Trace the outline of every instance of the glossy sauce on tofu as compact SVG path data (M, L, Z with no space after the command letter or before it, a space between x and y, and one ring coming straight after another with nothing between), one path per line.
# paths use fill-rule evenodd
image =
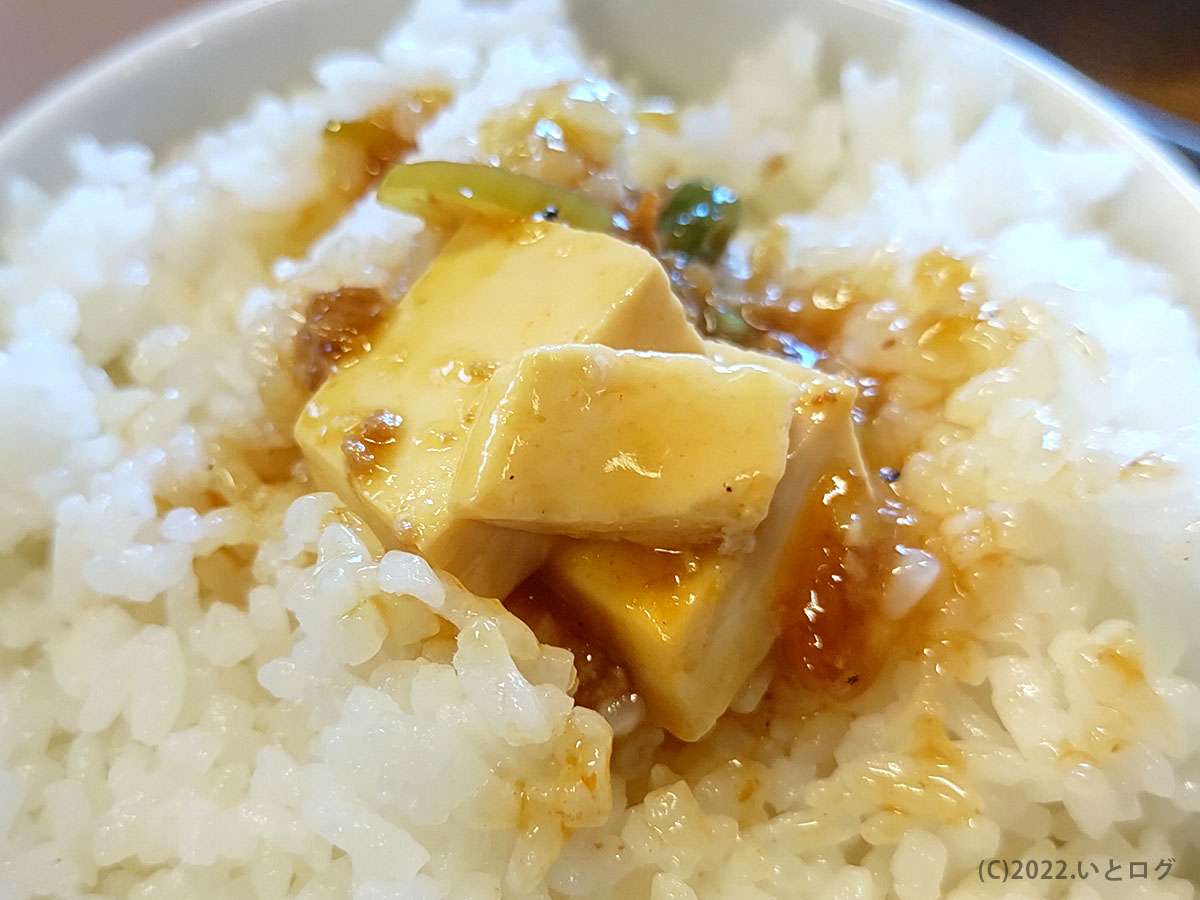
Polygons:
M904 503L900 464L914 448L919 433L899 419L892 389L897 369L856 364L862 348L846 347L841 337L869 316L878 319L881 349L916 359L939 377L940 390L926 402L933 407L969 378L1007 358L1023 333L1022 321L1003 322L991 316L968 263L940 250L922 256L903 290L913 292L924 315L905 319L889 304L897 289L897 272L887 257L863 270L824 276L807 285L772 281L773 252L764 249L757 260L762 269L718 300L691 293L694 319L712 321L713 304L724 302L753 326L741 335L747 345L783 356L800 357L822 369L849 375L860 387L855 415L866 471L830 470L811 496L804 517L815 525L794 535L772 589L780 626L781 671L806 691L834 699L854 697L897 661L922 656L945 668L960 651L980 613L971 609L955 584L954 568L940 546L936 519ZM641 556L642 584L654 594L656 585L684 587L689 551L668 547ZM884 611L892 577L916 579L920 600L897 615ZM915 574L893 574L919 553ZM926 587L920 569L939 571ZM863 496L868 480L875 498ZM849 533L864 529L854 541Z
M319 488L335 491L390 546L416 550L433 564L452 573L476 594L502 597L534 571L546 555L549 537L493 525L463 513L451 505L451 489L472 429L490 426L475 416L499 365L513 361L530 348L576 342L638 351L695 352L702 348L700 338L689 326L658 265L643 251L602 234L571 229L557 223L526 221L498 224L493 221L464 224L371 335L370 350L357 354L353 365L336 367L302 408L293 431ZM343 441L381 408L397 414L404 424L395 439L372 450L372 466L356 473L348 470Z
M921 652L934 618L955 596L946 570L919 591L919 598L896 614L884 613L887 591L907 553L919 550L935 568L945 564L937 549L935 529L904 504L893 483L901 476L897 467L913 446L890 420L890 373L886 369L856 366L856 348L842 344L841 336L856 319L884 311L896 275L882 264L874 269L819 279L805 290L793 284L786 289L757 275L745 282L737 315L751 326L745 343L787 355L802 345L820 368L854 378L860 389L853 416L866 465L829 469L811 492L801 516L807 524L789 539L782 562L768 588L781 636L782 670L808 691L836 698L857 694L894 661ZM925 359L932 368L945 373L945 393L1010 349L1017 336L980 315L966 264L937 252L922 259L908 289L922 294L929 317L889 323L882 341ZM296 376L309 389L317 388L340 363L370 349L373 332L389 304L373 289L350 288L313 296L295 346ZM640 554L635 580L638 595L665 597L686 590L706 551L675 545ZM378 454L400 438L404 414L381 408L364 416L339 445L350 476L366 474L379 464ZM617 651L603 649L593 635L585 655L592 670L622 666L619 680L590 675L580 697L598 698L609 684L633 682ZM579 629L558 623L550 632L579 644ZM509 598L515 611L533 609L523 587ZM542 612L543 625L561 618L561 600ZM682 608L696 598L678 596L675 605ZM693 559L692 571L679 571L684 559ZM537 594L544 598L549 589L540 581Z
M336 490L387 544L416 550L479 593L504 594L535 572L537 590L524 583L509 596L509 605L556 641L580 646L591 669L621 669L621 678L583 677L577 699L591 703L615 684L639 689L672 733L695 740L712 724L712 702L724 709L778 632L778 669L807 692L837 701L854 696L898 660L957 645L955 572L939 546L938 519L905 503L902 466L923 435L923 408L933 415L958 385L1004 360L1020 337L1021 322L1000 319L980 294L969 264L939 250L928 253L909 273L885 253L863 268L812 277L785 264L782 237L770 231L756 246L747 267L716 264L725 244L693 254L670 241L695 235L662 229L662 218L686 188L710 199L729 193L708 183L638 189L609 196L615 233L650 250L664 269L629 256L630 244L553 224L554 209L543 210L545 221L467 222L396 311L377 291L351 287L311 297L294 348L294 377L313 397L295 431L319 487ZM482 487L458 491L465 448L493 426L504 448L521 444L498 424L530 411L487 406L480 398L503 390L520 354L589 343L705 358L701 334L746 348L751 358L718 365L784 366L851 385L852 453L823 451L788 490L807 485L763 532L777 548L760 559L731 552L704 523L665 541L675 511L645 510L636 533L612 522L571 509L556 508L556 518L533 522L530 511L547 504L496 478L515 476L507 463L470 469ZM562 86L529 98L482 128L482 148L499 164L561 186L611 194L612 114L601 86ZM406 148L404 136L385 133L395 117L339 125L327 136L336 152L366 168L334 193L363 189ZM611 262L622 259L628 310L609 305L590 273L613 280ZM913 374L930 384L919 404L911 397ZM547 461L548 471L565 470L561 458L586 456L580 449ZM544 289L548 271L560 271L558 292ZM420 100L411 110L418 118L437 104ZM525 462L525 484L542 467ZM534 390L530 415L544 414ZM577 301L581 283L597 297ZM705 682L727 666L735 675ZM480 378L459 376L480 365Z

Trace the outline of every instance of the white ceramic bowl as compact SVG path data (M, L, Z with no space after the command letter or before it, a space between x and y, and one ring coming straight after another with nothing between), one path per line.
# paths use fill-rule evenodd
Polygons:
M647 87L681 96L703 93L718 84L738 52L753 46L783 19L799 14L829 36L834 59L850 54L869 62L885 60L906 30L921 23L1000 50L999 64L1009 68L1034 122L1052 136L1069 131L1124 149L1137 166L1135 178L1106 212L1108 229L1125 248L1176 273L1184 296L1200 306L1200 186L1192 169L1137 130L1094 84L1044 52L981 19L944 4L902 0L571 0L573 13L590 48L613 61L617 75L634 75ZM88 132L103 141L138 140L158 150L242 110L257 90L284 90L304 83L311 60L325 50L368 47L409 4L405 0L234 0L166 23L107 54L43 94L0 129L0 181L18 172L52 188L67 177L63 149L70 137Z

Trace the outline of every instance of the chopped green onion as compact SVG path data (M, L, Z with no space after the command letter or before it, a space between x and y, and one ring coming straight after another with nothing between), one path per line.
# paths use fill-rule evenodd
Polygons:
M748 345L756 330L749 325L738 311L724 308L709 308L704 315L706 328L710 334L735 344Z
M741 203L734 191L707 180L698 180L685 183L676 190L661 212L656 229L663 248L709 264L715 263L723 253L740 220Z
M604 206L576 191L548 184L537 179L498 167L474 164L431 161L397 165L388 172L378 190L378 198L382 203L431 221L442 223L455 222L474 217L505 219L538 218L557 221L581 230L608 231L612 226L612 213Z

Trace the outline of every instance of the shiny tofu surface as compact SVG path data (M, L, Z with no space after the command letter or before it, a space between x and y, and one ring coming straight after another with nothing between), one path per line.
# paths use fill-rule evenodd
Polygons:
M766 518L756 531L753 549L735 554L722 553L717 546L656 548L625 541L579 540L561 546L548 558L544 577L628 665L657 722L681 739L694 740L706 734L771 648L779 629L776 612L778 600L814 574L803 570L812 556L798 551L821 516L829 515L816 484L832 472L861 478L851 412L857 391L843 382L796 366L795 375L802 391L796 404L788 461Z
M802 390L795 381L756 365L721 366L701 355L612 350L604 346L574 344L536 348L493 376L466 446L451 493L451 510L458 515L519 529L582 537L600 535L672 546L687 543L733 541L750 535L764 519L786 463L793 412Z
M776 355L710 338L704 338L702 342L704 356L719 366L756 366L774 372L799 383L805 383L810 377L813 370L796 361Z
M525 221L506 226L466 225L448 244L375 333L369 350L331 375L304 407L294 434L319 488L336 491L387 544L417 551L480 595L502 597L540 564L547 551L546 537L460 517L449 509L450 488L487 385L496 370L535 346L573 342L600 343L623 349L700 353L703 345L671 291L662 267L644 250L602 234L576 231L551 223Z
M713 339L703 339L704 354L711 360L721 366L757 366L779 374L796 382L803 387L811 383L814 371L798 361ZM858 474L859 488L869 499L874 497L871 479L865 477L867 470L860 443L855 435L851 424L847 423L843 444L850 468ZM808 427L809 421L802 404L796 408L799 414L793 420L793 442L804 440L803 433Z

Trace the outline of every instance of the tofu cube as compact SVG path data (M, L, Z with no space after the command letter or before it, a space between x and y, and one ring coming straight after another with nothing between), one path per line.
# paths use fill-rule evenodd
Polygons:
M294 433L319 488L336 491L388 545L413 550L460 579L469 590L485 596L503 597L544 560L548 542L544 536L510 530L458 516L449 509L450 488L487 383L496 369L537 345L592 341L623 349L701 353L702 346L657 261L642 249L601 234L577 231L551 223L466 225L447 245L374 334L370 349L352 363L336 370L316 392L300 415Z
M816 485L831 473L852 473L859 455L850 414L857 392L845 382L795 366L802 390L796 409L788 461L766 517L754 534L754 548L737 554L723 554L717 546L656 548L629 542L594 540L571 541L557 548L548 559L543 578L628 667L656 722L679 738L695 741L709 730L771 648L778 631L777 605L808 573L795 571L814 557L803 551L806 534L819 530L820 517L828 514Z
M534 349L492 377L451 489L452 513L517 529L581 537L606 536L671 546L746 538L762 523L786 462L793 412L801 390L794 381L755 365L719 366L703 356L615 350L604 346L571 344Z
M804 385L815 374L813 370L794 360L757 350L712 339L703 339L704 353L709 359L721 366L757 366L779 374ZM856 483L866 497L872 501L876 498L872 480L867 477L867 469L860 444L850 425L844 442L850 470L857 474ZM794 429L807 428L807 420L802 413L794 419ZM793 441L802 440L802 434L793 433Z

